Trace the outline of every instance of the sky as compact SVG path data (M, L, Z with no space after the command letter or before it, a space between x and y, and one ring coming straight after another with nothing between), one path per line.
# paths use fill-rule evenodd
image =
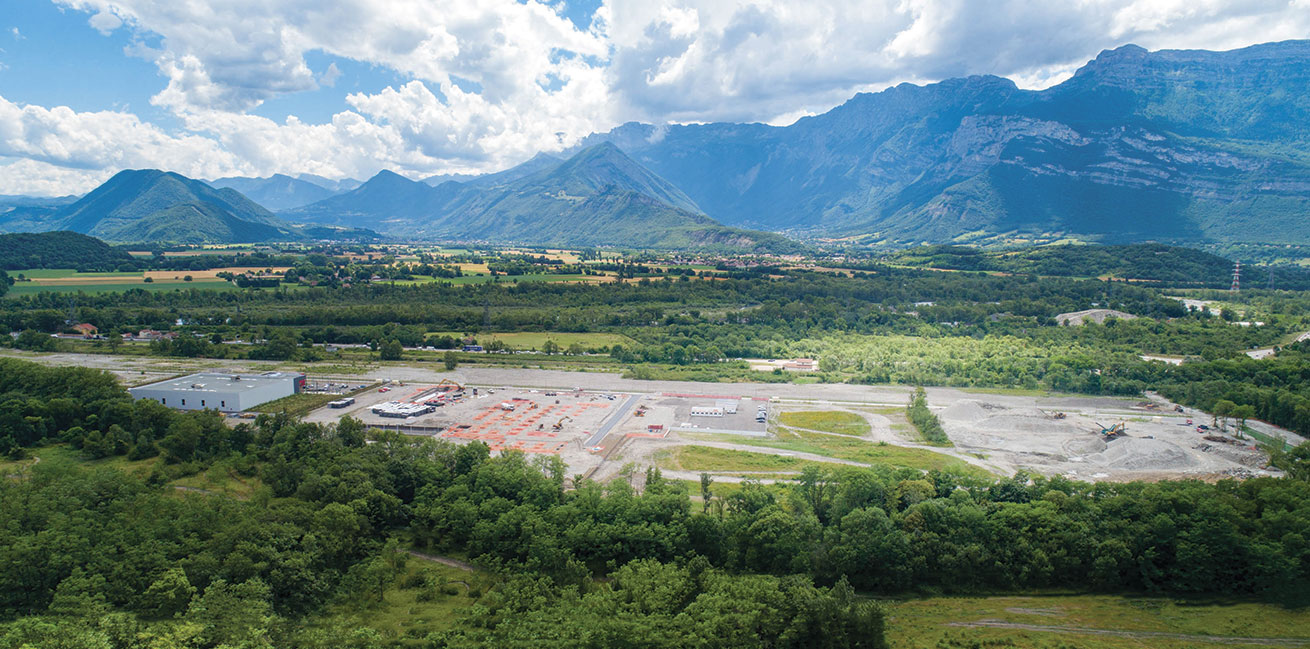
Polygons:
M0 194L49 195L83 194L123 168L162 168L198 178L310 173L332 178L367 178L386 168L417 179L435 174L496 171L632 120L659 124L724 121L784 124L837 106L857 93L972 74L1002 75L1029 89L1058 84L1102 50L1132 43L1151 49L1232 49L1257 43L1310 37L1310 0L455 0L0 0Z

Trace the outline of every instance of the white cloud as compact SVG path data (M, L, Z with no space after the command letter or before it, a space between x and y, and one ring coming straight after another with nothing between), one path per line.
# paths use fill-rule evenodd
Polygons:
M330 87L334 87L337 81L343 74L333 61L326 70L318 77L317 81L320 86Z
M122 20L111 11L107 10L103 10L93 15L89 20L89 24L103 35L107 35L122 26Z
M81 194L90 191L113 175L114 170L93 170L65 167L26 158L12 158L0 157L0 194L11 195L44 196L57 196Z
M50 164L73 168L93 169L161 166L184 173L203 176L240 167L239 159L224 151L213 139L193 134L174 136L151 124L142 122L134 115L114 111L76 112L67 107L22 106L0 96L0 156L30 159Z
M155 63L165 82L150 102L175 114L184 129L172 134L121 112L77 113L61 108L22 107L0 99L0 155L64 169L105 170L118 166L161 166L192 174L308 172L329 176L366 176L387 167L419 175L449 171L490 170L572 144L585 135L634 119L658 123L727 120L783 124L837 105L854 94L898 83L984 73L1007 75L1024 87L1046 87L1064 79L1099 50L1132 41L1152 49L1182 47L1221 49L1310 34L1310 0L1077 0L1049 4L1032 0L810 0L606 0L583 30L543 0L386 0L227 0L219 3L166 0L53 0L85 14L98 31L132 30L130 53ZM335 85L341 74L335 62L316 74L305 62L309 51L388 69L403 80L377 91L349 94L328 122L311 125L293 117L279 123L251 113L269 98ZM37 169L9 163L8 176Z
M15 40L25 40L26 36L22 34L18 27L11 28L11 33Z

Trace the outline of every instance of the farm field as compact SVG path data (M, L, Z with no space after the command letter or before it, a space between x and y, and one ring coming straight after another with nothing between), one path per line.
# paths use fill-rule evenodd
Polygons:
M13 296L32 295L43 291L101 293L122 291L138 288L150 291L171 290L176 288L235 289L229 282L217 278L217 273L222 271L239 272L246 270L264 270L252 268L233 268L196 271L96 272L80 273L71 269L32 269L12 272L14 278L20 274L32 281L16 282L7 294ZM192 281L185 281L185 276L192 276ZM152 281L147 283L143 280L149 276Z
M1137 649L1143 647L1170 649L1214 649L1235 646L1310 646L1310 617L1302 610L1257 603L1195 602L1162 598L1058 595L993 597L945 597L888 602L888 641L891 649L1001 647L1020 649L1053 649L1072 646L1081 649ZM1264 642L1241 642L1239 638L1273 640Z
M520 282L577 283L597 283L615 281L611 275L555 274L530 274L510 276L500 275L493 277L486 274L482 275L465 275L461 277L447 278L435 278L425 277L421 279L407 280L394 280L397 285L418 285L436 283L448 283L454 285L467 285L499 282L509 284ZM384 280L385 283L391 283L392 280Z
M151 283L145 283L139 280L131 283L118 281L106 282L51 284L42 284L23 282L14 285L4 297L13 297L37 294L43 292L70 293L84 292L90 294L121 292L133 289L140 289L153 292L180 289L203 289L227 291L240 289L227 281L197 281L187 282L179 280L156 281Z

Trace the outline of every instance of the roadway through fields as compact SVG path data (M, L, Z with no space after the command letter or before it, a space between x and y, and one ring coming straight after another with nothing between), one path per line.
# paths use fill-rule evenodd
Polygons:
M631 395L625 401L600 428L600 429L587 440L584 445L585 448L593 448L599 445L605 437L619 422L623 420L636 402L640 399L642 395Z

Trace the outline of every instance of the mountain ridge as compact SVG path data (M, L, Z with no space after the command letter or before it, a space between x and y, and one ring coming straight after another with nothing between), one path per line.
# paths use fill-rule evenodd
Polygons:
M860 93L835 108L784 127L725 123L661 126L631 123L583 139L580 148L608 140L685 192L712 217L727 225L788 231L810 237L850 237L869 242L985 242L1012 239L1056 240L1065 236L1110 242L1149 239L1185 241L1304 241L1310 238L1310 225L1296 216L1310 207L1310 158L1304 152L1310 101L1298 88L1310 87L1310 41L1286 41L1225 52L1178 50L1150 52L1133 45L1103 52L1063 83L1038 91L1020 89L1008 79L983 74L923 85L901 84L876 93Z
M743 249L794 249L799 246L779 236L725 227L704 215L690 198L674 185L639 165L613 144L606 143L578 152L564 161L541 155L498 176L495 181L482 183L447 180L433 187L388 171L380 172L355 190L284 213L295 221L377 228L395 236L440 238L543 245L614 245L658 248L715 247Z

